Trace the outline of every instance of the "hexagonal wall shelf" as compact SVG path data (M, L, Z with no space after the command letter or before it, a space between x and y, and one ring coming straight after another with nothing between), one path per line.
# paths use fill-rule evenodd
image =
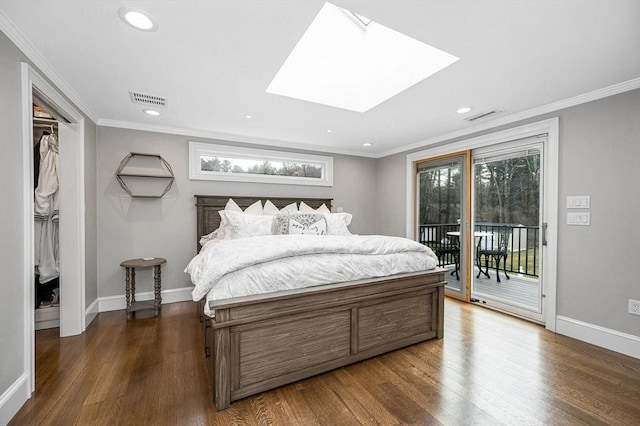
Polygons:
M160 198L166 194L171 187L174 180L174 175L171 166L161 155L156 154L136 153L132 152L123 158L115 174L120 185L131 197L154 198Z

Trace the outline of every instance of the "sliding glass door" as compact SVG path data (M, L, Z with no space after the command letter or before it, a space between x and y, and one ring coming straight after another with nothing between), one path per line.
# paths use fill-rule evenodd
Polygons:
M542 249L542 189L543 143L540 136L489 147L474 151L473 156L473 215L474 243L472 248L474 261L471 292L471 300L538 321L543 321L542 312L541 257Z
M558 152L559 124L557 119L550 119L426 149L407 155L407 172L408 202L413 201L407 208L407 234L432 248L438 256L441 265L448 269L446 294L507 312L539 322L553 332L556 328L556 299L558 204Z
M416 196L416 212L418 241L430 247L438 257L440 266L449 270L446 276L447 283L446 288L447 294L468 300L468 269L465 262L467 257L465 228L466 229L469 206L468 198L468 153L462 153L417 163Z

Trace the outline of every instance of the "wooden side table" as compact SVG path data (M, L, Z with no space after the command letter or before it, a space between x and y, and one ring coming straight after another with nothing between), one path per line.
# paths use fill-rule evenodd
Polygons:
M165 258L139 258L137 259L130 259L122 262L120 266L125 268L126 272L126 286L125 290L126 302L126 314L129 321L132 317L132 313L139 310L148 309L154 309L156 317L158 315L161 305L161 265L167 262ZM135 301L135 272L136 268L144 269L153 268L154 276L154 300L150 301Z

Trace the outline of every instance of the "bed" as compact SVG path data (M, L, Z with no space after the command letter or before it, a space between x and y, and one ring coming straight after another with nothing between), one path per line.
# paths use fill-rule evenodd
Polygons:
M216 407L220 410L227 408L233 401L419 342L443 337L444 269L435 268L431 270L282 291L207 301L208 315L204 313L204 299L199 302L204 332L204 349ZM243 209L260 200L265 203L266 197L204 196L196 195L197 219L197 250L201 250L200 237L218 228L220 221L219 211L224 209L228 199L232 198ZM314 209L324 204L331 209L331 199L299 198L273 198L268 199L279 208L301 201Z

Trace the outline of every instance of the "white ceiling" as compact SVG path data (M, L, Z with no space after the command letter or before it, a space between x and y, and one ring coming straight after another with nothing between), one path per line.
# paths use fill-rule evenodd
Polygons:
M334 1L335 4L459 57L459 61L363 114L266 93L265 90L325 1L295 1L245 0L213 1L18 1L0 0L0 27L54 80L97 124L158 130L283 146L296 146L369 156L384 155L472 127L463 118L494 108L503 111L502 118L611 86L640 78L640 0L562 1ZM124 5L144 9L159 22L157 32L140 32L122 23L116 11ZM168 107L160 117L151 117L130 101L129 90L168 98ZM465 115L455 114L456 109L469 104L475 110ZM374 143L370 148L361 147L364 141Z

